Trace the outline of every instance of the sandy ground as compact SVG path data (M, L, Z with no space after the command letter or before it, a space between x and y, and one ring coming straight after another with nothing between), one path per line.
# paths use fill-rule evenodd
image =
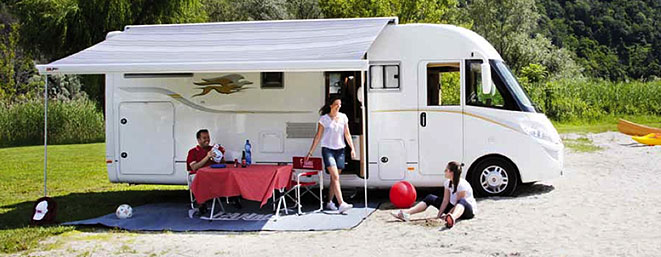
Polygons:
M614 132L586 135L603 150L590 153L580 153L569 150L565 153L565 175L552 181L544 181L521 189L517 197L481 199L478 203L480 212L474 219L460 222L452 230L440 230L440 221L423 219L434 217L436 210L432 208L417 216L420 220L407 223L395 221L389 214L391 205L385 204L356 228L351 230L322 232L205 233L139 233L77 232L50 238L39 250L16 255L51 256L107 256L111 255L128 256L224 256L394 256L405 254L433 256L658 256L661 252L661 146L651 147L633 146L631 138ZM580 135L563 135L570 138Z

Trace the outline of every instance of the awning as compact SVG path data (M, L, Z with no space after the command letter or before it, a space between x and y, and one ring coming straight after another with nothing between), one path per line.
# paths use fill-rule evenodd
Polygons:
M364 57L369 48L386 25L390 23L397 23L397 17L381 18L330 19L236 22L189 24L126 26L123 32L111 32L104 41L82 51L46 65L36 65L41 74L101 74L113 72L140 73L209 72L283 71L366 70L368 64Z

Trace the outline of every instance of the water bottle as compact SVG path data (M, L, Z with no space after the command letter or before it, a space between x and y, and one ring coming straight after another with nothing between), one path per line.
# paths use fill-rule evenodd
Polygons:
M246 140L245 148L246 160L247 165L250 165L251 163L251 145L249 141L250 140Z

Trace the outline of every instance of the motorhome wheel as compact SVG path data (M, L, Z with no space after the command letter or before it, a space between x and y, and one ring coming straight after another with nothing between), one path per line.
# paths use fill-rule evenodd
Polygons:
M501 158L491 157L482 160L475 166L470 177L470 182L473 189L476 194L482 196L507 196L512 194L516 188L519 181L518 173L514 166L509 162Z

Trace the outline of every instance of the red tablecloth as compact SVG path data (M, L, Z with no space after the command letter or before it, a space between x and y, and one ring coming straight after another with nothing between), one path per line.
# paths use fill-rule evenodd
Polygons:
M191 189L198 203L203 203L211 199L218 197L223 197L240 196L245 199L261 202L260 207L264 205L273 194L273 190L288 187L291 180L292 166L262 165L253 164L245 168L236 168L230 167L217 169L206 167L198 169L191 186Z

